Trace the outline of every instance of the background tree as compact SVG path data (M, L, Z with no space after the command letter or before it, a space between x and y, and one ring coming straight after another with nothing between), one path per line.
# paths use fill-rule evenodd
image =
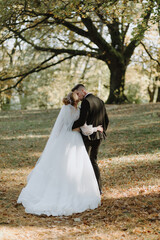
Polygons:
M154 0L142 1L110 1L94 0L82 1L78 0L70 1L11 1L7 1L2 1L1 6L4 10L1 15L2 29L7 34L17 38L19 42L23 43L23 49L28 44L32 50L46 53L47 57L43 59L37 59L37 65L31 68L31 62L18 74L14 76L9 76L1 77L1 81L5 82L10 79L16 79L16 83L10 87L5 88L1 91L15 87L26 77L31 73L40 71L55 65L67 59L79 56L93 57L106 63L110 71L110 82L109 87L110 91L107 103L120 103L126 101L127 99L124 93L125 85L125 73L135 49L140 43L144 36L146 30L153 11L155 14L158 8L158 4ZM29 65L30 67L28 72Z
M159 81L158 91L157 98L157 102L160 102L160 64L159 65L158 63L157 65L157 69L158 75L156 79L158 80L156 81ZM158 17L159 15L160 16L160 0L156 0L158 7ZM160 17L159 16L158 21L159 36L160 38ZM158 53L158 58L159 64L160 62L160 48L159 46Z
M155 97L156 97L156 100L154 101L158 102L160 101L159 97L160 87L160 69L160 61L158 61L160 58L160 49L153 46L147 47L146 46L144 43L141 43L145 50L149 58L148 59L142 55L143 63L143 71L149 75L150 82L149 83L148 88L147 88L150 99L149 102L153 102ZM157 59L152 56L156 56L157 54Z

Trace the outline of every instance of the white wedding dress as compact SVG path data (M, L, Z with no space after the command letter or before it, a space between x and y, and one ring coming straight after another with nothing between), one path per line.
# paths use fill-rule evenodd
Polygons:
M94 171L85 147L80 133L76 131L72 131L73 122L79 118L79 111L71 105L63 105L63 106L58 116L44 150L35 167L27 177L27 185L22 190L16 203L22 203L27 213L39 215L44 214L48 216L52 215L53 216L69 215L82 212L88 209L96 209L100 204L101 200L98 186Z

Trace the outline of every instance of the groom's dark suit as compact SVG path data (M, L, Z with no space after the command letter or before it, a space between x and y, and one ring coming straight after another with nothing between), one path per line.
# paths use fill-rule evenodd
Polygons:
M107 127L109 122L104 103L101 99L89 93L83 100L81 106L80 112L80 116L78 120L73 123L72 129L74 129L83 126L86 122L88 126L89 125L92 124L94 128L95 127L99 125L102 125L104 131L102 133L98 131L87 137L82 134L83 140L87 151L90 157L91 162L96 176L100 191L101 193L101 180L99 168L97 162L97 156L99 147L102 139L105 139Z

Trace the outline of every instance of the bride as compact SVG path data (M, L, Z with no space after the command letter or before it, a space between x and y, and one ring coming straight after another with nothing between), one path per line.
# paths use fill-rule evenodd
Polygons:
M82 212L88 209L94 209L98 207L101 201L99 189L93 168L83 142L79 129L75 129L78 131L72 131L73 122L79 118L79 110L77 106L79 100L76 93L71 93L62 100L64 104L61 109L45 147L35 167L27 177L27 185L22 190L16 203L22 203L25 209L25 212L38 215L44 214L48 216L52 215L53 216L69 215ZM95 131L102 131L101 127L93 128L92 125L87 126L85 123L81 130L86 135L90 135Z

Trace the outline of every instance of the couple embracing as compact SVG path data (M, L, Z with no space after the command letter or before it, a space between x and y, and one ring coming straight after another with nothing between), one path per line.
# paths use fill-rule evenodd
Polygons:
M44 214L48 216L55 216L70 215L74 213L79 213L89 209L95 209L101 204L101 181L99 168L97 162L97 156L99 147L102 139L105 139L106 132L109 122L104 103L101 99L88 92L83 84L77 84L63 101L64 104L61 109L55 123L45 147L35 167L27 177L27 185L22 190L16 203L22 203L27 213L39 215ZM80 110L77 106L79 101L82 101Z

